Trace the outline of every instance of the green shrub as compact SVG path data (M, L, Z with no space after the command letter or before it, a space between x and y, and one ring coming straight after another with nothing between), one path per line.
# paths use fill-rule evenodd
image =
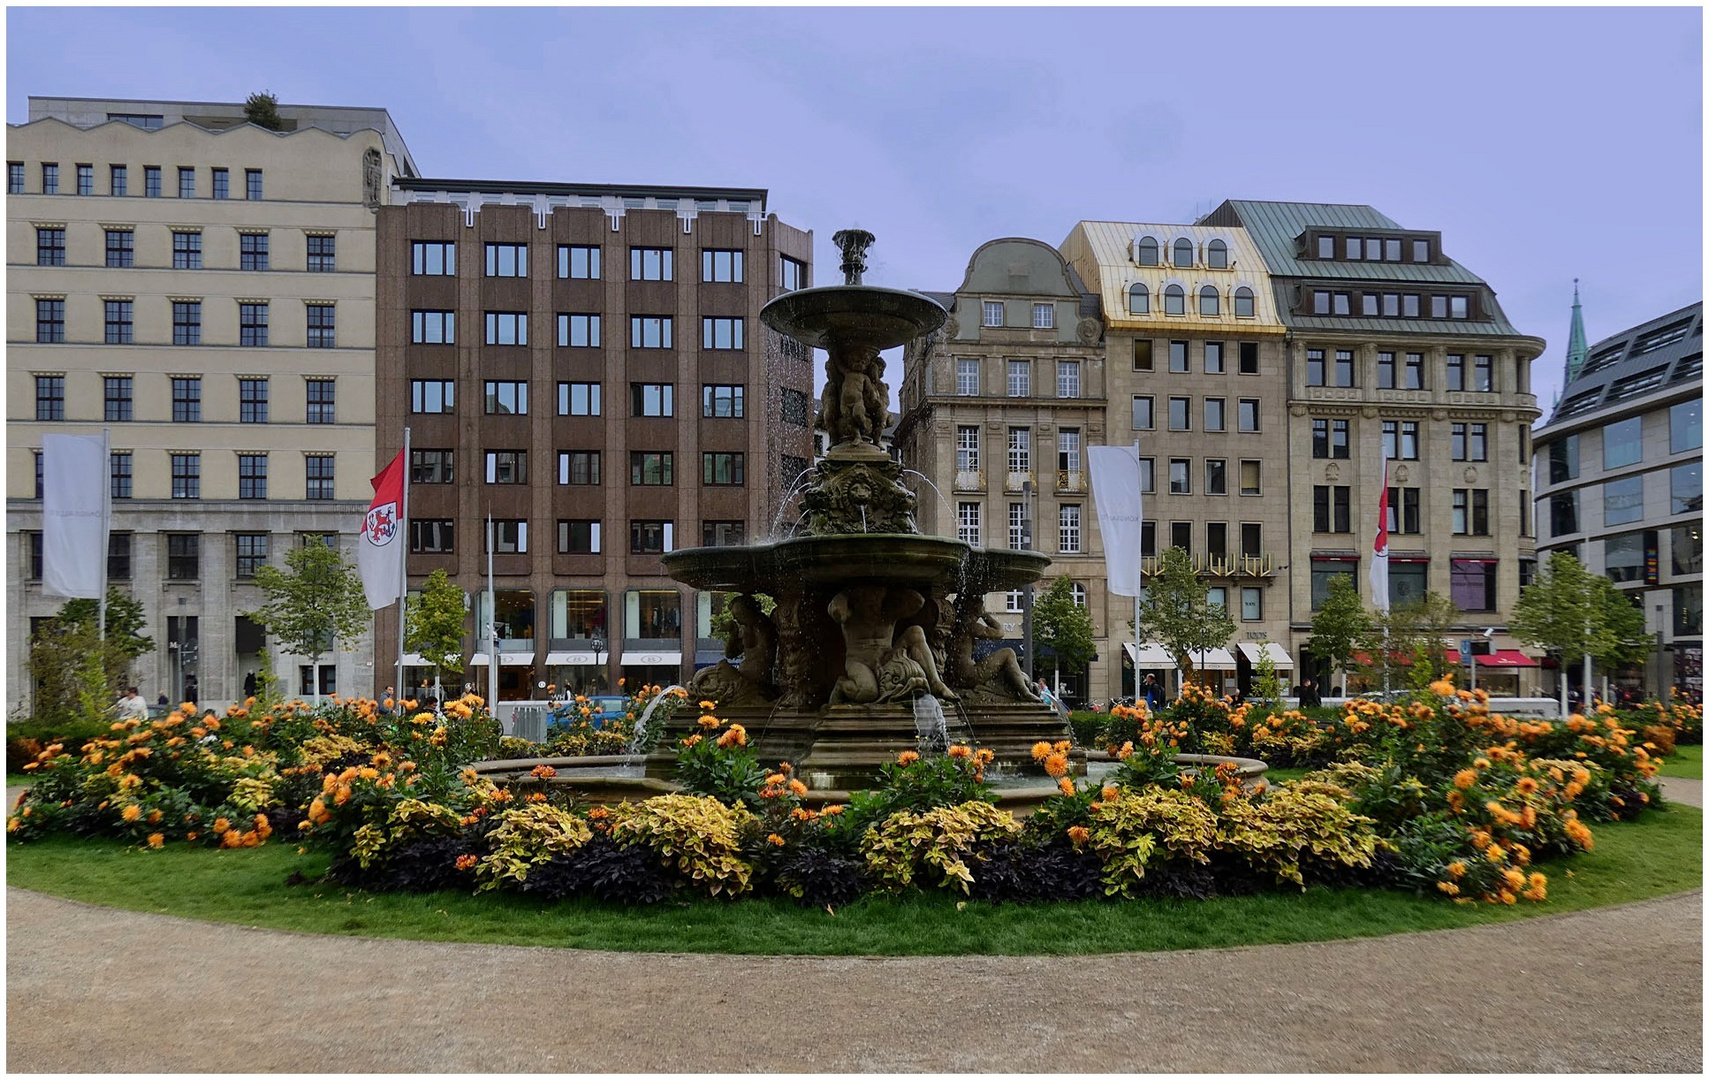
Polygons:
M978 862L976 848L991 841L1018 837L1022 828L1012 814L987 802L976 800L953 806L940 806L921 813L902 811L891 815L867 830L861 842L868 875L883 888L902 889L914 885L917 880L968 892L975 876L969 861Z
M559 856L571 856L594 835L586 822L575 815L545 803L532 803L503 810L495 818L497 824L487 835L488 852L475 867L478 891L520 886L527 880L530 870Z
M1160 787L1151 787L1136 791L1124 789L1112 799L1106 799L1090 813L1089 848L1101 861L1106 895L1134 896L1154 857L1201 863L1208 862L1217 840L1217 817L1203 801L1189 794Z
M711 895L737 896L749 890L753 868L741 855L744 832L756 822L753 814L740 805L728 805L711 796L667 795L608 808L608 835L621 846L642 846L652 851L693 889Z

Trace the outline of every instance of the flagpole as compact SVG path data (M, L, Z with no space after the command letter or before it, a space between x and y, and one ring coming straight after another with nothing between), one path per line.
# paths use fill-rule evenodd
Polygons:
M1139 668L1141 592L1143 587L1143 569L1144 565L1143 544L1137 547L1139 569L1135 579L1139 586L1135 591L1133 598L1133 621L1135 641L1134 672L1134 700L1137 707L1141 698L1141 682ZM1133 445L1134 465L1137 476L1134 490L1143 493L1143 479L1139 440L1136 435ZM1138 527L1143 536L1143 509L1140 509ZM1143 500L1143 494L1139 497Z
M102 512L102 532L101 583L98 607L98 637L104 644L106 639L108 580L110 556L111 474L110 427L103 427L103 459L106 475L103 487Z
M406 631L408 534L407 527L409 508L411 431L407 425L404 430L403 447L403 492L398 525L400 542L406 545L398 561L400 569L398 625L399 629L397 672L394 687L394 703L404 696L404 660Z
M487 634L489 669L489 692L487 706L490 715L496 716L496 706L497 694L496 686L498 658L496 620L496 606L493 573L494 536L490 509L487 519L487 585L488 619Z

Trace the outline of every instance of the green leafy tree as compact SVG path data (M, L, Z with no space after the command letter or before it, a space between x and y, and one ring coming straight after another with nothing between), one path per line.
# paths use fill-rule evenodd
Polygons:
M319 657L329 650L337 638L354 638L371 625L372 617L357 573L333 547L315 540L290 549L285 556L286 569L264 564L255 574L255 583L267 597L265 602L248 616L266 627L289 652L309 659L312 668L318 669Z
M262 91L251 94L246 100L244 108L245 119L249 122L271 131L282 131L284 125L277 109L277 98L271 91Z
M1055 578L1033 604L1033 631L1035 647L1041 650L1048 649L1052 654L1054 665L1053 686L1060 686L1060 672L1065 668L1071 671L1080 671L1086 667L1096 653L1095 630L1089 611L1083 606L1075 602L1072 581L1066 577Z
M1172 546L1163 553L1157 573L1146 583L1138 614L1140 627L1146 639L1162 644L1189 681L1196 675L1192 657L1212 649L1223 647L1235 632L1234 622L1224 607L1210 603L1207 588L1194 571L1186 550Z
M1510 622L1511 632L1522 641L1544 648L1557 658L1562 670L1559 690L1562 712L1566 712L1567 670L1583 656L1612 667L1643 655L1643 615L1606 577L1590 572L1568 552L1554 552L1531 586L1522 589ZM1583 692L1588 700L1591 690L1589 669L1585 670Z
M442 671L459 677L464 670L463 639L467 611L464 591L453 583L442 568L429 575L417 596L408 601L406 617L405 650L418 654L434 668L436 696L442 698L439 692Z
M1271 655L1270 647L1267 642L1260 642L1257 647L1257 661L1255 665L1254 692L1261 703L1271 704L1280 702L1282 695L1282 687L1275 663Z
M1310 646L1313 657L1326 663L1331 673L1336 670L1346 671L1350 668L1354 651L1370 630L1371 619L1349 575L1335 575L1329 579L1328 595L1312 620Z
M1358 667L1369 685L1423 690L1431 683L1448 675L1452 666L1447 659L1447 642L1453 638L1455 625L1463 620L1463 615L1449 599L1433 592L1427 592L1417 600L1393 607L1389 613L1377 612L1367 617L1368 628L1359 643L1368 659Z
M128 687L134 659L155 649L153 639L142 633L145 625L141 603L117 589L109 589L105 639L100 635L99 603L94 598L72 599L39 629L30 642L29 667L36 686L33 705L36 717L61 719L98 714L112 704L112 692Z

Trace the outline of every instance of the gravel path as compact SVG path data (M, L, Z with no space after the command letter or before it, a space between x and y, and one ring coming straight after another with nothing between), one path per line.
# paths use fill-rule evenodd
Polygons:
M1702 891L1632 904L1486 927L1317 944L1091 957L768 958L594 952L299 935L106 909L8 888L7 1069L26 1072L429 1071L787 1071L820 1072L1295 1071L1702 1072ZM1669 795L1701 804L1701 783L1689 794L1669 782Z

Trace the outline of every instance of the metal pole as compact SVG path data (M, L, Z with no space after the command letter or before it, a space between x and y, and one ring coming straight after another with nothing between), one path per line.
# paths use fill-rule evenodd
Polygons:
M403 490L398 527L400 533L396 539L404 546L400 556L400 587L398 603L398 657L394 687L394 702L402 697L404 692L404 655L405 647L408 582L407 558L409 553L407 528L409 507L411 430L406 425L404 432L402 455L403 477Z
M1034 585L1029 583L1023 587L1022 601L1023 629L1023 670L1030 685L1034 678L1034 635L1033 617ZM1022 483L1023 511L1021 541L1023 550L1033 550L1032 483L1030 479Z
M98 605L98 636L104 647L107 620L108 578L110 559L111 476L110 428L103 427L103 460L107 465L107 475L103 487L101 534L103 538L101 569L101 584Z
M488 622L487 627L489 670L489 687L488 708L491 715L496 716L497 689L498 639L496 625L496 603L493 579L493 554L495 543L492 520L489 510L487 521L487 584Z

